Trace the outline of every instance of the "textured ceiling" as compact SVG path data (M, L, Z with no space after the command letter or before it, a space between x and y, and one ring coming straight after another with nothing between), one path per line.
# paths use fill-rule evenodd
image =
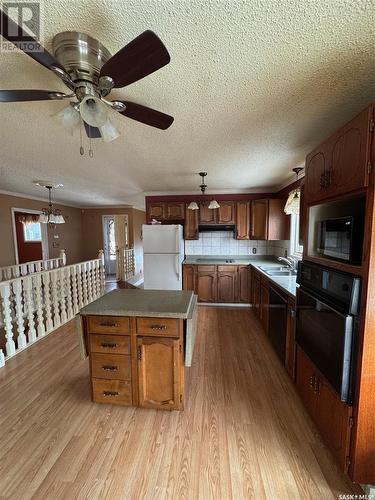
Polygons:
M31 185L34 179L45 178L64 183L64 188L56 194L56 199L80 206L126 204L142 205L145 192L186 192L196 190L200 180L197 171L207 170L209 191L270 190L286 182L293 167L302 163L306 154L327 135L374 99L375 45L374 41L375 3L369 0L183 0L51 0L43 2L43 41L50 51L53 34L66 30L83 31L97 38L113 53L146 29L153 29L161 38L171 54L171 64L127 88L113 91L111 97L124 98L159 109L175 117L175 123L166 132L151 128L120 116L115 118L122 137L111 144L95 142L93 159L79 156L79 134L71 136L50 117L67 104L59 102L0 104L0 189L36 196L42 195L40 188ZM55 76L22 53L0 53L0 88L37 88L66 91L65 87Z

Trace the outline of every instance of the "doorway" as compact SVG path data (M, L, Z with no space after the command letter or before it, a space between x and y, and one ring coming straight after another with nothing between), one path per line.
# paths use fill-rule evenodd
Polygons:
M40 212L32 210L23 210L12 208L12 219L14 235L16 264L20 264L35 261L44 260L48 259L48 237L46 225L37 221L37 218Z
M128 215L102 215L103 227L104 254L106 279L108 281L117 281L117 250L119 249L128 248Z

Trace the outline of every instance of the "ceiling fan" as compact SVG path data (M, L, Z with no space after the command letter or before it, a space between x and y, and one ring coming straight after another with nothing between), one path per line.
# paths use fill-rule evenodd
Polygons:
M125 46L113 56L99 41L85 34L77 32L63 32L56 35L52 43L54 56L29 35L25 38L39 44L41 51L35 51L27 49L33 44L24 44L19 47L30 57L50 70L61 79L70 90L69 94L44 90L0 90L0 102L40 101L49 100L77 99L59 113L63 124L70 126L80 123L82 118L88 138L102 138L107 142L117 137L118 133L109 120L108 111L113 110L122 115L150 126L165 130L173 123L174 118L161 112L133 102L115 100L110 102L106 98L113 88L125 87L158 70L170 62L170 56L165 46L154 32L147 30ZM9 41L15 43L14 33L24 33L21 27L0 9L0 34Z

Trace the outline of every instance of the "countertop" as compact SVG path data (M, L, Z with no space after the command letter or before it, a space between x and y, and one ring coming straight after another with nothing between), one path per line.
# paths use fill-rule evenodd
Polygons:
M270 276L259 267L264 266L268 266L275 265L275 268L279 267L284 264L279 262L275 256L257 256L255 255L239 256L232 255L227 257L217 256L205 256L197 255L195 256L189 256L184 260L184 264L206 265L250 265L266 277L270 282L275 284L283 291L293 298L296 298L296 290L298 286L296 282L296 276L282 276L284 277L276 276ZM235 262L227 262L232 260Z
M79 310L81 315L135 316L144 317L155 317L191 319L195 309L196 299L192 291L156 290L126 289L118 289L108 293Z

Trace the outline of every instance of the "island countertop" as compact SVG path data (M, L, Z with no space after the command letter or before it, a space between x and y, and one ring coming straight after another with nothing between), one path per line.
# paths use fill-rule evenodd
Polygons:
M79 311L81 315L129 316L136 317L155 317L189 319L193 316L196 300L192 291L158 290L126 289L118 289L108 293L86 306Z

